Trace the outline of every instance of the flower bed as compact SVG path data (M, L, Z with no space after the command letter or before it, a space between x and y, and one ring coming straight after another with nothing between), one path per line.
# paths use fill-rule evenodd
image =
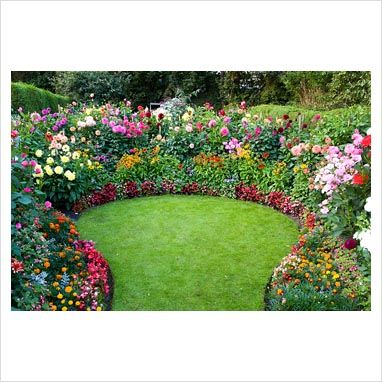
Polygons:
M14 307L24 309L104 309L110 292L107 264L91 244L80 241L74 226L70 221L65 221L69 234L52 221L51 203L57 209L79 211L119 199L170 193L221 195L264 204L300 219L302 229L300 241L274 272L266 291L267 308L277 310L323 310L370 309L370 257L367 240L370 224L370 211L367 201L370 195L370 172L371 138L366 132L370 116L366 113L350 117L348 121L332 121L323 114L305 121L303 114L292 119L286 114L278 117L257 115L244 103L215 112L210 104L195 109L181 102L166 104L153 113L139 106L135 112L128 101L118 106L107 104L100 107L73 105L56 113L46 110L28 115L22 113L15 119L12 134L13 158L12 170L13 180L13 241L15 249L12 256ZM72 255L52 257L59 246L78 253L84 264L72 270L68 284L53 279L60 275L66 280L62 268L69 268L68 260ZM27 243L23 242L24 230L40 232L47 243L36 240L29 251L38 248L39 254L25 259ZM68 285L77 287L80 304L62 293ZM57 262L54 269L43 264ZM57 302L55 292L64 297Z

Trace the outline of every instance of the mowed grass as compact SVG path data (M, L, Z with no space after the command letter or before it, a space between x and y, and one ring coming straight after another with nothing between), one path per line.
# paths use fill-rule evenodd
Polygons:
M201 196L166 195L118 201L86 211L80 218L77 224L82 239L93 240L109 262L114 277L115 287L112 310L263 310L264 289L273 269L288 252L298 236L297 226L291 219L270 208L253 203L224 198Z

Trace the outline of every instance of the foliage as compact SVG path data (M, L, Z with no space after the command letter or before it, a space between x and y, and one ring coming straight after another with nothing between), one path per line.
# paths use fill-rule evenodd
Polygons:
M50 108L54 111L57 111L59 106L64 106L70 102L69 97L59 95L43 89L41 89L33 85L20 82L16 82L11 84L11 94L12 108L14 112L21 107L25 112L31 112L38 111L44 108Z

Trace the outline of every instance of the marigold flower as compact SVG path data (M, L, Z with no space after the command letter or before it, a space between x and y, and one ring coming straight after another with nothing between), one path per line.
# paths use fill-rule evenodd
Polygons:
M72 291L72 287L70 286L66 286L65 288L65 292L70 293Z
M63 297L63 296L60 292L57 296L58 299L62 299Z

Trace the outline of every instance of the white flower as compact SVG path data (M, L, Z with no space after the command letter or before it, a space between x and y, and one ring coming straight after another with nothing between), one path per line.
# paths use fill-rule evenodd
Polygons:
M82 121L78 121L77 124L78 127L86 127L86 123Z
M356 233L353 235L353 238L360 241L360 246L369 250L372 248L372 240L371 231L369 228L368 230L364 230Z
M162 138L161 134L158 134L155 139L158 141L161 141L162 139Z
M370 212L371 212L371 199L369 196L366 200L366 203L364 207L365 211Z
M192 142L189 146L189 148L193 149L195 147L193 143Z
M85 118L85 122L86 126L91 127L96 125L96 121L94 120L92 116L88 116Z
M179 126L176 126L174 129L175 132L179 132L180 128Z
M68 152L70 149L70 147L66 144L62 146L62 150L65 152Z
M36 157L40 158L43 154L43 151L39 149L35 152Z
M186 128L185 128L188 133L189 131L189 133L193 131L192 124L188 123L186 126Z
M80 153L78 151L74 151L76 152L73 152L72 157L72 159L76 160L80 158Z
M371 130L373 129L370 128L368 129L366 134L369 135L371 135L372 131Z

